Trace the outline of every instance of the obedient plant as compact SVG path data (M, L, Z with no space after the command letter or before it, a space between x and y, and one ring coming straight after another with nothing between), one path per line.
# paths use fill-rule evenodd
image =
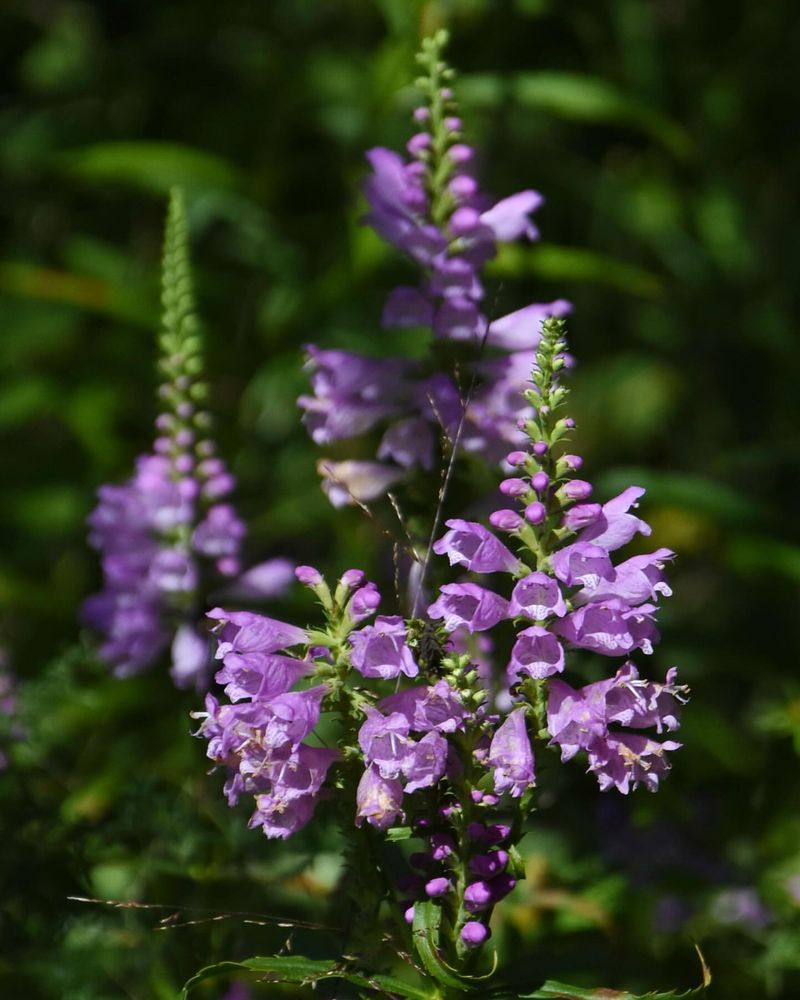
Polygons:
M654 792L667 772L686 692L672 667L663 682L642 678L631 656L651 653L659 637L654 624L660 598L670 595L663 569L674 553L662 548L615 562L615 552L651 530L635 511L643 491L634 485L604 504L593 500L590 482L577 477L583 461L567 449L573 422L566 414L564 320L545 319L519 425L524 444L506 457L515 474L499 483L504 504L483 523L453 519L433 550L465 576L442 586L423 619L383 612L377 587L351 568L331 587L315 567L298 567L297 578L316 595L325 621L305 629L247 612L212 610L224 700L208 695L198 734L208 740L208 756L227 772L226 793L232 804L245 797L254 809L249 823L272 838L287 838L308 823L318 806L334 810L358 860L358 878L350 881L363 928L374 927L383 912L394 923L397 952L414 955L427 980L422 987L381 975L370 963L369 936L348 941L348 954L357 954L363 970L346 963L306 967L304 981L335 975L394 995L426 997L489 996L491 914L524 875L517 846L537 805L539 765L547 754L565 763L580 758L604 791L631 792L640 786ZM513 642L504 678L491 678L462 650L462 632L504 635ZM603 679L582 687L568 683L576 659L588 653L611 661ZM392 879L379 844L417 839L401 877ZM243 964L287 978L290 969L277 958ZM594 995L551 984L532 996L578 997Z
M530 413L522 394L532 363L541 321L547 315L566 315L570 306L565 300L527 306L501 318L487 318L482 271L500 243L539 236L530 216L544 201L539 193L529 189L495 202L481 191L476 175L476 150L466 144L452 86L454 73L440 58L446 35L443 31L425 42L419 58L425 74L417 82L424 99L412 114L417 130L407 142L407 159L386 148L373 148L367 155L371 170L364 187L369 209L365 220L419 272L418 284L395 288L384 303L383 327L424 327L431 332L428 358L420 363L401 357L375 359L344 351L307 347L313 394L300 397L307 427L316 443L324 446L383 427L375 461L320 459L323 488L336 506L384 497L389 487L415 471L433 469L438 461L438 442L442 437L450 447L457 441L459 450L499 462L506 451L524 441L517 422Z
M84 602L83 619L104 637L99 652L121 678L150 667L170 646L171 674L178 687L206 685L211 659L208 637L196 627L214 588L236 580L237 590L255 598L275 596L291 578L291 565L285 560L273 560L241 573L241 547L246 528L227 499L236 485L210 434L211 418L205 407L208 390L203 374L202 341L195 311L189 261L186 213L180 190L171 195L166 227L162 271L162 329L160 337L160 405L152 452L138 458L133 476L123 485L103 485L98 492L98 504L88 519L91 544L101 552L104 589Z

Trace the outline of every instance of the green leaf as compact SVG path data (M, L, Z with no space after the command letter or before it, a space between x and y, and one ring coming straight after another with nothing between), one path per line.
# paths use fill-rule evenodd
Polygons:
M209 152L176 143L143 141L99 143L59 154L53 161L55 168L65 174L87 182L105 182L130 184L165 196L176 185L195 192L210 190L234 190L241 187L242 181L237 169L221 157Z
M436 1000L438 994L414 986L395 977L381 974L372 975L331 960L317 960L294 956L281 956L255 957L238 962L222 962L202 969L184 985L182 996L187 999L192 988L202 982L227 972L244 971L271 977L268 981L309 985L328 979L340 979L379 994L391 994L413 1000Z
M424 967L438 982L453 990L468 992L471 988L469 983L459 977L441 958L438 948L441 910L433 901L416 902L414 909L413 935L416 948Z
M702 983L697 987L681 993L675 991L665 992L652 992L642 995L635 995L628 992L602 988L589 988L575 987L549 980L535 993L520 995L519 1000L688 1000L693 997L699 997L711 983L711 973L699 948L695 946L701 963L702 975Z
M406 827L396 827L386 830L385 839L390 842L399 842L409 839L412 835L412 831L411 827L404 826Z

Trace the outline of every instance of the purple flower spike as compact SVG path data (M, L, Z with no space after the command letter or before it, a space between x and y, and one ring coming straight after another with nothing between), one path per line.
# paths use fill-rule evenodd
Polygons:
M524 709L513 710L495 733L491 741L487 764L494 769L494 786L497 793L509 791L512 797L518 797L535 784L534 761L526 726Z
M534 625L519 633L511 655L508 671L512 677L526 676L538 679L549 677L562 672L564 668L564 651L556 636L541 626Z
M466 947L471 948L476 948L481 946L490 937L491 933L490 929L484 924L477 921L467 921L462 928L460 936Z
M419 672L419 668L414 659L412 651L406 644L406 630L404 620L397 616L375 618L375 625L370 625L351 633L349 638L352 648L351 662L356 669L366 677L391 679L403 674L408 677L415 677Z
M504 598L475 584L447 584L441 587L439 598L427 609L431 618L444 620L444 627L449 633L463 626L470 632L483 631L491 628L509 615L509 603Z
M524 615L535 621L543 620L552 616L562 617L566 612L566 605L560 591L557 581L543 572L536 571L519 580L512 591L510 611L512 616Z
M446 522L449 531L434 544L434 552L440 555L447 555L451 565L462 564L469 570L476 573L513 572L519 564L518 558L490 532L482 524L458 519L451 519Z

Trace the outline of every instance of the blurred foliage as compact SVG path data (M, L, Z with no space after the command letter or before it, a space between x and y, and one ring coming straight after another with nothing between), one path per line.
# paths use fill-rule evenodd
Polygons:
M547 978L645 991L698 982L691 940L699 941L715 975L712 996L793 998L800 994L800 717L794 657L800 537L794 517L798 469L797 190L800 148L789 125L797 117L799 21L789 0L758 3L682 0L440 0L321 0L142 3L65 0L7 0L0 12L0 330L0 483L2 644L22 686L24 732L0 778L0 994L32 1000L161 1000L207 961L291 949L322 959L338 952L339 932L282 927L245 911L329 926L339 862L335 829L324 819L287 845L268 843L225 806L187 717L199 698L176 693L159 672L124 683L110 680L79 639L75 610L99 578L82 526L99 483L124 478L152 435L158 261L165 192L177 182L190 194L195 259L220 436L240 482L239 505L250 523L252 559L281 553L334 570L356 564L390 579L381 539L359 511L333 513L317 487L313 448L296 419L306 341L382 354L403 343L377 326L381 299L405 269L359 222L363 150L378 143L399 147L406 138L413 54L422 31L448 24L468 131L484 151L486 186L504 195L529 184L545 192L541 244L502 253L492 267L501 313L536 298L571 297L578 444L605 495L635 479L649 490L646 512L659 543L679 550L659 660L678 663L694 691L673 776L657 797L601 798L588 777L559 771L527 844L528 873L494 938L512 973L532 989ZM120 909L68 900L69 895L138 900L164 909ZM198 988L196 996L221 997L219 983ZM302 995L268 985L254 995ZM307 603L274 611L308 617Z

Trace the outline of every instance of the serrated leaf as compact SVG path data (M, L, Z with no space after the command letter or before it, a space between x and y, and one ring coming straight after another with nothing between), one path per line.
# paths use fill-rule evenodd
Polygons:
M380 974L372 975L363 971L349 968L343 963L330 960L317 960L294 955L255 957L236 962L231 961L223 962L202 969L185 984L182 993L182 998L187 998L195 985L228 972L243 971L272 977L269 981L298 984L311 984L330 979L339 979L370 990L379 995L391 995L403 997L407 1000L436 1000L438 994L414 986L392 976Z
M663 992L652 991L642 995L635 995L628 992L605 988L585 988L571 986L553 981L548 981L535 993L520 995L519 1000L687 1000L701 995L711 983L711 973L699 947L695 946L701 964L702 974L702 983L698 987L679 993L675 991Z

